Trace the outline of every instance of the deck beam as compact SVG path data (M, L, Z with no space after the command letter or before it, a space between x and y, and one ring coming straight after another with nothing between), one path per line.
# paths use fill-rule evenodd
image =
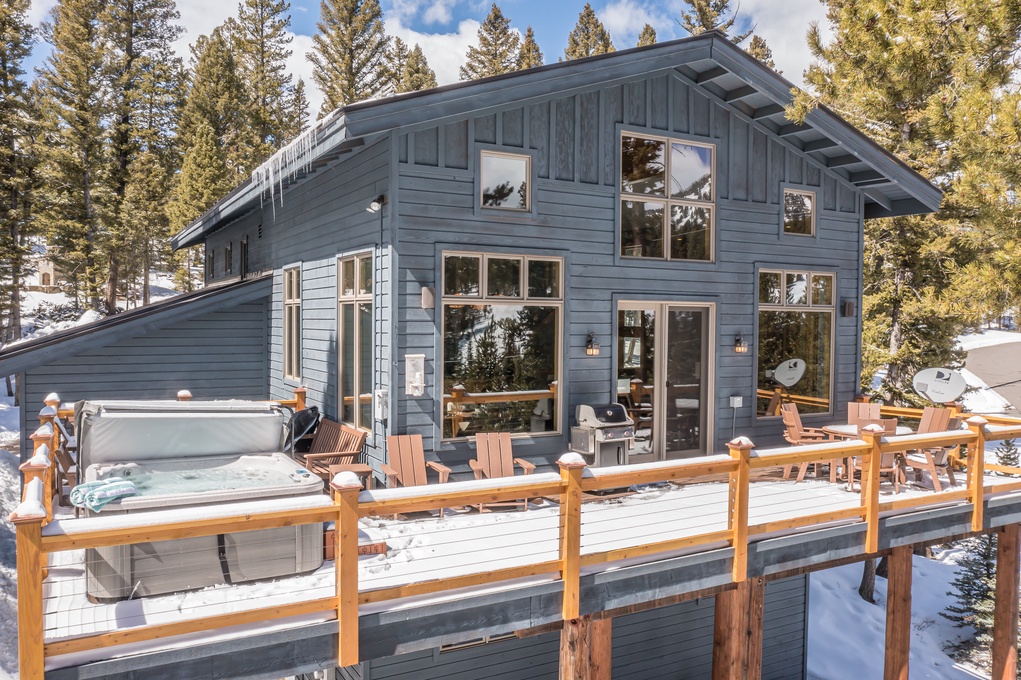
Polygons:
M1021 524L1014 523L1003 527L997 532L997 555L994 618L992 652L992 677L996 680L1016 680L1017 676L1018 629L1019 611L1019 580L1020 554Z
M715 606L712 675L713 680L727 680L737 678L745 680L759 680L761 676L762 654L762 626L765 585L763 577L755 577L738 583L736 588L722 592L716 596Z
M888 581L886 623L886 643L884 661L884 680L908 680L908 673L910 650L912 560L913 550L911 546L900 546L892 549L888 559Z

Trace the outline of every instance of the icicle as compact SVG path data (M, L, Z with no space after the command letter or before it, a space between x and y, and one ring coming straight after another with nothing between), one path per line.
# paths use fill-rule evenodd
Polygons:
M259 190L261 208L264 195L268 189L275 219L275 200L278 186L280 197L280 205L283 206L284 190L284 180L286 176L294 177L300 169L310 171L315 156L318 150L318 135L323 126L319 125L307 131L279 150L252 172L252 181Z

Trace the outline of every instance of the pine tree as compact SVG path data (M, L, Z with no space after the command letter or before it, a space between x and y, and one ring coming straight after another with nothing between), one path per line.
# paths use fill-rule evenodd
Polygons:
M169 193L170 179L159 157L151 151L144 150L134 156L129 167L129 175L122 207L122 222L133 227L128 233L127 252L129 256L125 261L124 278L141 280L141 304L148 304L150 300L150 276L155 267L168 265L170 261L169 241L170 237L169 220L165 206Z
M33 29L26 19L31 0L12 0L0 6L0 130L0 313L3 329L0 344L21 338L21 286L26 266L26 241L33 228L32 211L32 196L35 185L35 111L24 76L24 62L31 52L33 41Z
M717 30L728 34L735 24L738 18L736 10L731 15L730 0L683 0L690 8L690 12L682 12L679 22L684 29L692 36L711 30ZM752 30L730 37L735 44L740 44L752 34Z
M408 58L410 54L410 50L407 44L399 37L393 37L388 50L384 64L383 77L388 82L388 89L394 92L398 92Z
M401 80L396 90L399 93L418 91L436 87L437 83L434 71L429 66L425 56L417 43L410 53L404 65Z
M294 88L289 113L289 126L288 137L293 140L308 128L309 120L309 102L305 93L305 83L300 77Z
M69 278L76 300L84 298L93 310L102 311L100 294L105 278L105 265L101 248L112 216L113 193L110 189L109 129L106 124L113 112L106 75L107 45L102 37L99 19L105 3L101 0L64 0L51 12L52 23L45 31L53 50L39 73L42 135L40 176L44 190L38 193L41 206L40 219L47 231L55 262Z
M570 60L608 53L615 51L610 34L596 16L591 4L587 1L574 28L568 36L568 44L561 60Z
M646 23L643 27L638 39L637 46L639 47L651 45L655 44L657 41L657 35L655 29L650 24Z
M518 54L516 65L516 70L521 70L538 67L544 65L544 56L539 47L535 39L534 32L531 26L528 26Z
M776 70L771 50L764 39L757 34L752 36L751 40L746 50L747 53L770 68ZM782 73L780 70L776 72Z
M255 135L255 146L250 164L254 168L294 138L290 109L293 99L292 77L286 63L293 51L288 47L294 38L288 31L291 22L290 5L286 0L245 0L239 4L237 20L228 20L227 30L230 43L235 55L238 73L247 90L249 123Z
M313 79L325 96L319 118L339 107L384 94L389 84L386 79L386 63L389 41L384 32L381 10L377 0L321 0L321 18L317 25L318 32L313 39L313 51L306 56L313 65Z
M469 46L466 63L459 68L460 80L473 80L498 75L516 70L520 43L520 38L517 32L511 28L509 19L504 16L497 4L493 2L490 12L479 28L477 34L479 46Z
M942 616L953 622L959 627L972 626L976 632L976 640L981 648L988 647L992 639L993 619L993 611L995 600L995 586L997 541L995 534L983 534L976 537L965 539L956 545L965 552L958 562L958 568L955 578L950 584L952 589L946 593L954 599L955 604L948 605Z
M809 32L809 45L816 60L805 75L817 98L800 94L789 114L800 120L818 99L829 103L878 142L945 190L942 209L938 214L866 221L863 315L863 384L868 385L876 369L885 365L889 369L882 389L888 399L904 403L916 401L909 382L920 368L951 364L964 358L955 348L955 338L965 324L974 321L973 300L964 296L958 273L965 270L984 246L984 232L995 233L1000 226L991 223L1005 202L992 197L996 187L1005 184L1004 162L990 151L1017 136L1009 111L1017 111L1017 86L1012 80L1012 55L1021 35L1021 12L1016 1L986 7L960 2L862 0L853 4L830 0L827 18L833 29L833 41L824 45L817 25Z
M994 449L998 464L1003 466L1017 468L1019 463L1019 452L1014 439L1008 439L1000 442L998 446ZM998 473L1005 476L1008 473Z

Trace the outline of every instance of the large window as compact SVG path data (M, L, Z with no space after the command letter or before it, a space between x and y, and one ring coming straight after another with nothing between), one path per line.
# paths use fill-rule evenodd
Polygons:
M294 267L283 270L284 286L284 317L283 321L284 341L284 378L299 380L301 373L301 274L300 267Z
M445 253L443 260L443 438L467 437L479 432L554 432L559 430L557 414L562 308L562 259L466 253Z
M485 151L481 151L480 185L480 206L486 208L519 211L529 211L531 207L530 185L531 169L531 156Z
M679 260L711 261L715 194L713 177L714 147L666 138L626 133L621 136L621 256Z
M371 429L372 416L373 362L373 312L372 308L373 278L372 257L370 253L339 259L338 264L339 279L338 294L338 325L339 351L340 417L342 421L365 429Z
M782 270L763 270L759 272L758 291L758 340L757 413L761 416L775 415L779 402L790 401L797 403L800 412L831 412L833 314L834 310L834 275L830 273Z

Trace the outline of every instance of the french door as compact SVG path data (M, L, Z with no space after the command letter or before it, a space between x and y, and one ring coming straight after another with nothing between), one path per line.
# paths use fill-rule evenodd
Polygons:
M711 348L713 309L711 305L623 302L618 306L617 325L617 391L619 401L625 405L635 422L636 438L630 461L639 462L680 458L706 454L711 439L712 407L712 358Z

